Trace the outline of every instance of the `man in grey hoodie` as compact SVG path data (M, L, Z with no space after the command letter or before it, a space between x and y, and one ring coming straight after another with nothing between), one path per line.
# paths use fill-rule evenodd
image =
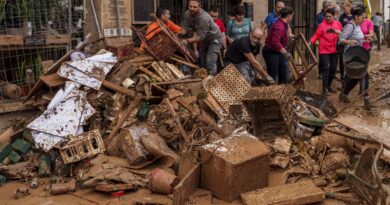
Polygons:
M191 43L200 43L201 45L200 52L194 51L196 58L200 57L206 60L202 60L202 62L206 62L207 69L211 75L217 75L217 63L219 54L222 44L221 33L219 27L215 23L212 17L205 11L201 7L200 0L189 0L189 10L186 11L184 15L184 24L180 35L186 35L190 30L194 32L193 36L189 38L183 40L184 45Z

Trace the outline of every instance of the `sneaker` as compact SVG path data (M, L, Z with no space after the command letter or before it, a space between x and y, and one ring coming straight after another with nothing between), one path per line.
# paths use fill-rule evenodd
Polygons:
M335 90L330 87L329 86L328 91L331 93L337 93L337 91Z
M350 101L347 96L348 95L344 95L342 92L339 96L339 102L344 103L350 103Z

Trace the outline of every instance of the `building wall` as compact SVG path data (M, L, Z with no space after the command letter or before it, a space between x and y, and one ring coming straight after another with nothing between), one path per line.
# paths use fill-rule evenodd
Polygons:
M260 26L262 21L264 21L265 18L268 14L268 0L244 0L244 2L248 2L253 3L254 7L254 22L255 26Z

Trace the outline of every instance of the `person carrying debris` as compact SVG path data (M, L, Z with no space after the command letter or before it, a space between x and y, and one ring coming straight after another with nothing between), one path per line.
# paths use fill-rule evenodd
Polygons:
M227 64L232 62L239 71L250 84L254 84L255 80L255 73L253 67L270 85L275 83L271 76L269 76L256 59L255 56L259 54L261 46L261 41L263 36L263 32L260 28L256 28L247 36L234 41L229 47L225 59L227 61L226 65Z
M263 51L263 56L267 66L267 71L269 74L277 83L282 84L288 83L290 79L289 76L289 70L286 61L292 59L292 56L286 49L289 40L288 31L288 23L292 20L294 13L293 9L290 7L286 7L281 10L280 14L280 18L272 25L268 33Z
M181 40L184 45L200 42L202 43L199 53L195 50L195 57L198 58L199 56L205 58L207 69L210 75L217 75L217 64L218 58L222 43L221 32L219 28L215 23L213 18L205 11L201 7L200 0L189 0L189 10L186 11L184 15L184 23L181 33L180 31L181 36L186 35L189 31L193 31L194 33L192 37Z
M364 21L366 17L365 9L357 8L356 9L352 9L352 13L353 17L352 21L345 26L339 38L339 43L345 45L345 51L352 46L362 46L365 37L360 26ZM344 83L343 90L339 96L339 101L343 103L351 103L347 96L350 92L357 84L359 81L360 87L360 93L361 93L368 89L369 85L369 78L368 73L359 79L353 79L346 74ZM370 104L368 93L364 94L364 103L366 107L371 107L371 102Z
M332 89L331 85L336 73L338 61L338 55L336 47L337 45L339 34L341 33L342 27L341 23L335 20L334 19L336 12L333 8L330 8L325 11L325 15L326 19L319 25L315 33L310 40L310 43L313 44L319 39L319 59L321 67L319 70L321 71L323 87L323 95L326 96L328 95L328 92L336 93L336 90Z
M343 27L349 23L353 18L352 13L351 15L352 4L348 1L346 1L342 3L343 14L339 17L339 21L342 25L342 27ZM340 78L342 84L344 81L344 66L343 61L344 45L340 44L338 44L338 47L337 47L339 55L339 64Z
M177 25L170 20L170 16L171 17L169 9L163 6L159 6L156 11L156 16L161 22L165 24L168 29L169 29L174 33L178 33L182 30L180 26ZM158 22L156 21L152 22L147 28L145 35L145 39L148 40L150 39L161 31L161 27L160 27ZM146 45L142 44L140 49L144 49Z

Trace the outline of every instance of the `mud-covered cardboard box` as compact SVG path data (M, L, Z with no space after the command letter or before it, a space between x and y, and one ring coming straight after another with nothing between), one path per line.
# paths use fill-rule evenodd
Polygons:
M202 163L201 170L201 184L202 188L209 190L218 198L227 201L232 201L239 197L241 193L247 192L255 189L267 187L268 185L268 181L270 162L269 150L265 144L253 137L247 136L233 136L212 143L204 146L201 152Z

